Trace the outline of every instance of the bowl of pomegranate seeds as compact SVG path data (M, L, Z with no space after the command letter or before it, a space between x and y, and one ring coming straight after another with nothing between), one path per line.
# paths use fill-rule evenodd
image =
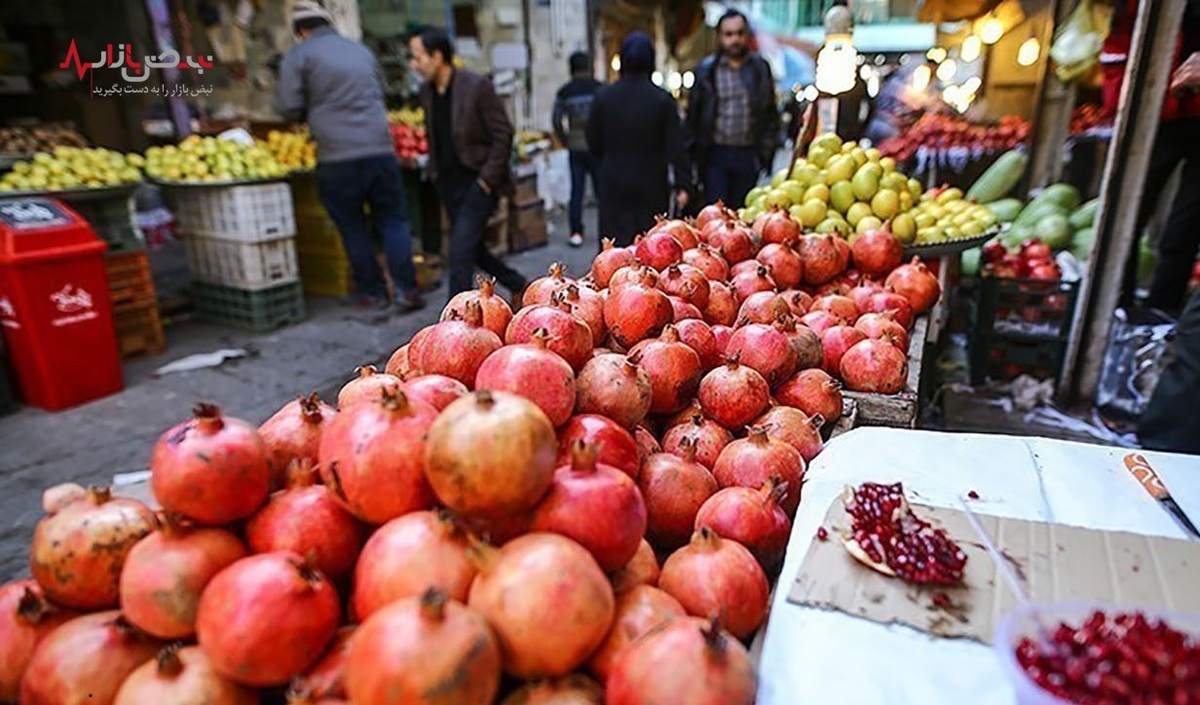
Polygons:
M1006 615L997 626L994 647L1017 689L1017 702L1023 705L1054 705L1062 703L1085 703L1089 705L1133 705L1143 703L1164 703L1174 705L1200 705L1200 616L1178 613L1161 613L1118 606L1075 603L1021 605Z

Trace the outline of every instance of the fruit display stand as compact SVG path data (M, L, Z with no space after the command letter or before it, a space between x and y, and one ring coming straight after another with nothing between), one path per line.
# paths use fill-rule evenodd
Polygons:
M929 621L916 629L855 616L839 609L802 606L795 598L809 552L819 543L818 528L829 526L826 513L848 487L864 482L903 482L909 498L934 508L959 509L967 502L991 533L1000 517L1126 533L1126 545L1143 545L1155 537L1188 538L1186 533L1130 473L1136 466L1149 465L1193 522L1200 521L1200 476L1191 457L1037 438L872 428L855 430L832 441L807 469L804 499L794 523L780 580L774 595L760 656L758 705L790 705L801 702L851 702L861 705L896 703L1011 705L1015 688L986 632L982 639L941 638L928 632L941 628L969 628L980 613L938 608L933 602L934 590L899 584L886 595L876 593L875 573L846 557L846 589L883 605L894 598L901 607L919 607ZM1164 600L1162 589L1179 598L1177 609L1196 611L1195 590L1170 575L1129 565L1097 544L1094 555L1082 556L1050 550L1053 541L1033 547L1036 562L1015 559L1017 580L1036 572L1047 582L1027 587L1041 591L1056 584L1045 571L1058 567L1060 581L1072 571L1094 576L1090 583L1051 599L1097 601L1122 588L1122 597L1112 600L1148 607ZM1018 603L998 575L988 594L972 595L960 587L948 591L953 602L968 609L975 599L986 603L986 619L997 619ZM972 561L991 571L986 551L972 554L966 570L973 570ZM952 537L960 543L981 542L968 528ZM833 527L827 529L829 545L841 541ZM1007 544L1011 537L992 534L992 539Z
M921 381L926 345L933 342L929 336L931 315L924 315L914 321L908 347L908 376L903 391L890 395L850 391L843 391L843 397L854 402L854 416L853 427L864 426L884 426L900 428L915 428L919 412Z

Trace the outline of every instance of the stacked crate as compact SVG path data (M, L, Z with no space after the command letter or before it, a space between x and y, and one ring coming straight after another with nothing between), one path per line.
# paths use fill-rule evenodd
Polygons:
M1040 379L1058 379L1061 372L1080 288L1080 282L1055 281L1025 278L1009 278L986 275L980 278L978 302L975 307L970 347L971 381L977 385L987 380L1009 380L1021 374L1027 374Z
M144 250L108 252L105 259L106 271L112 303L119 350L123 358L157 354L165 348L165 339L159 313L155 288L147 254Z
M179 188L173 195L174 207L193 278L192 301L196 312L206 320L256 331L269 330L301 321L304 317L304 304L296 251L296 227L290 187L286 182L204 188Z
M312 175L301 175L293 179L294 214L297 234L296 242L299 258L299 266L305 292L313 295L342 296L350 293L352 289L351 267L344 249L339 232L321 203L316 190L315 179Z

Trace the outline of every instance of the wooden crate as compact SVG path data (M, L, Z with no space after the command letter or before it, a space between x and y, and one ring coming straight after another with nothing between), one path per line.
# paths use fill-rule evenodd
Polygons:
M915 428L918 412L920 383L924 353L929 326L929 316L922 316L916 320L910 334L908 355L909 361L908 378L904 389L898 393L893 395L847 391L843 392L844 397L854 402L857 412L856 426L882 426L902 428Z
M114 316L119 352L123 358L157 354L165 350L165 338L156 304L152 303L114 312Z
M147 253L143 250L137 251L108 253L105 258L106 274L109 285L111 299L114 311L119 312L156 304L156 293Z

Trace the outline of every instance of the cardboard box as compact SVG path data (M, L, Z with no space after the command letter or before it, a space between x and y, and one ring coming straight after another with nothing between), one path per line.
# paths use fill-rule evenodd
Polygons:
M515 177L514 188L513 203L518 206L530 205L541 201L540 200L538 193L537 173L535 172L526 176Z
M509 230L509 250L514 253L546 245L548 241L548 232L543 203L539 200L533 203L525 205L514 205L510 219Z

